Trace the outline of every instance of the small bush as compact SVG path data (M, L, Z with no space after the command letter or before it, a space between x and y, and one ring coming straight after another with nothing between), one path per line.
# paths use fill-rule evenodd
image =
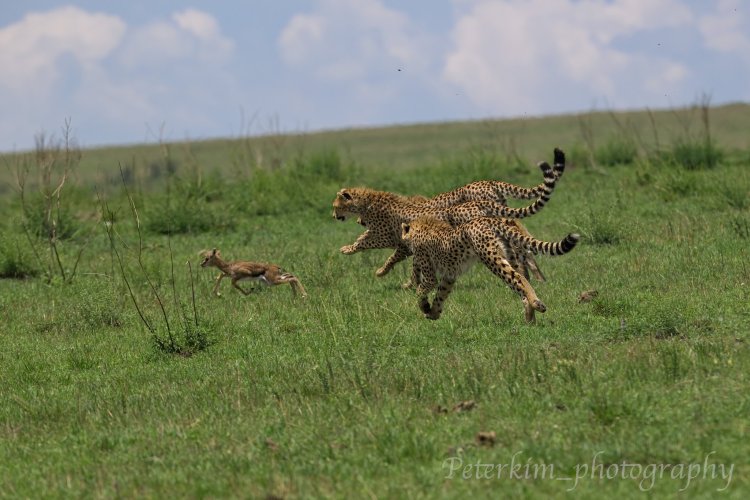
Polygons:
M102 327L121 327L124 322L122 314L123 307L122 300L108 282L97 281L82 283L78 288L76 295L81 298L73 302L70 318L78 328L85 328L96 330Z
M591 158L586 147L580 143L576 143L571 147L570 147L565 150L566 156L566 165L569 167L573 167L584 168L591 167Z
M750 221L747 217L741 216L736 216L731 219L731 226L733 231L739 238L744 239L750 239Z
M35 265L33 256L28 248L28 244L22 241L22 237L17 237L13 235L6 235L0 245L0 278L23 279L37 276L39 272Z
M174 332L166 334L152 334L153 347L159 352L166 354L189 357L208 348L213 342L210 338L210 333L208 329L204 327L196 327L189 323L184 326L184 330L178 334Z
M320 200L330 201L344 179L345 171L348 175L356 168L352 166L344 167L339 155L334 149L305 156L299 156L288 164L275 170L255 169L249 179L233 183L225 194L229 211L245 215L267 215L286 214L305 210L328 211L328 206Z
M618 224L618 219L612 215L613 211L607 212L590 212L585 225L581 229L582 234L587 240L596 245L614 245L619 243L622 238L622 231Z
M597 163L605 166L628 165L634 163L637 158L638 153L636 145L630 140L618 138L612 138L603 146L596 149L595 156Z
M654 159L660 163L679 166L687 170L696 170L711 169L718 165L724 158L724 153L710 140L694 140L682 139L675 142L668 150L657 152Z
M299 156L294 159L291 168L291 174L306 177L319 182L327 180L339 181L342 177L343 171L343 165L339 153L335 150L326 150L306 156Z
M47 201L40 196L29 202L24 213L26 226L31 233L38 237L45 238L54 233L55 238L61 240L68 239L74 236L79 229L79 225L73 216L68 204L61 205L59 209L53 208L49 211L47 205Z
M181 203L174 201L163 200L151 206L145 210L144 225L148 231L159 234L175 234L202 233L217 228L218 218L209 204L194 200L185 200Z
M726 182L718 186L719 194L727 203L731 208L738 210L744 210L750 207L750 193L747 188L747 187L740 184L730 182Z

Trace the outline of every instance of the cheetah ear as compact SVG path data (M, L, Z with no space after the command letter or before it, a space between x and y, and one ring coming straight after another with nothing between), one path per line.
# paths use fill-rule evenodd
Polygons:
M410 225L407 223L402 223L402 234L408 234L410 230Z
M352 197L350 193L346 190L343 190L339 192L343 198L347 200L352 200Z

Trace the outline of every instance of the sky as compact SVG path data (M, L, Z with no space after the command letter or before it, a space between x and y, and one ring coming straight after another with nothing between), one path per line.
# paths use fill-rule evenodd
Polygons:
M31 150L39 136L60 140L67 122L73 139L82 147L164 141L196 140L283 132L302 133L328 129L428 122L535 116L596 110L655 109L692 105L707 95L713 104L750 100L750 2L743 0L253 0L238 1L114 0L0 0L0 152Z

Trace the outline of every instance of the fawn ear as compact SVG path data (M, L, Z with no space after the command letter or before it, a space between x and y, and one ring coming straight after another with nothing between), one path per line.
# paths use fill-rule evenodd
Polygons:
M217 248L213 248L211 252L211 256L215 256L218 252L218 249Z

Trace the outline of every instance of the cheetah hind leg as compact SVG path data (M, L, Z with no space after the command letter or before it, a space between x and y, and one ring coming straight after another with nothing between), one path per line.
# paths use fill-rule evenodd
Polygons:
M546 280L545 276L539 268L533 255L531 252L526 252L524 259L524 263L527 269L527 273L529 270L536 280L540 282L545 282Z
M536 323L535 311L539 310L537 311L544 313L546 310L546 306L538 298L534 299L530 302L528 298L524 297L522 300L524 307L524 313L525 319L527 323L532 324Z
M490 244L486 251L479 253L479 257L486 267L502 280L521 297L524 307L524 315L527 323L535 323L534 311L545 312L546 308L543 302L539 299L534 290L526 278L513 267L507 259L498 256L502 254L502 247L495 244Z

